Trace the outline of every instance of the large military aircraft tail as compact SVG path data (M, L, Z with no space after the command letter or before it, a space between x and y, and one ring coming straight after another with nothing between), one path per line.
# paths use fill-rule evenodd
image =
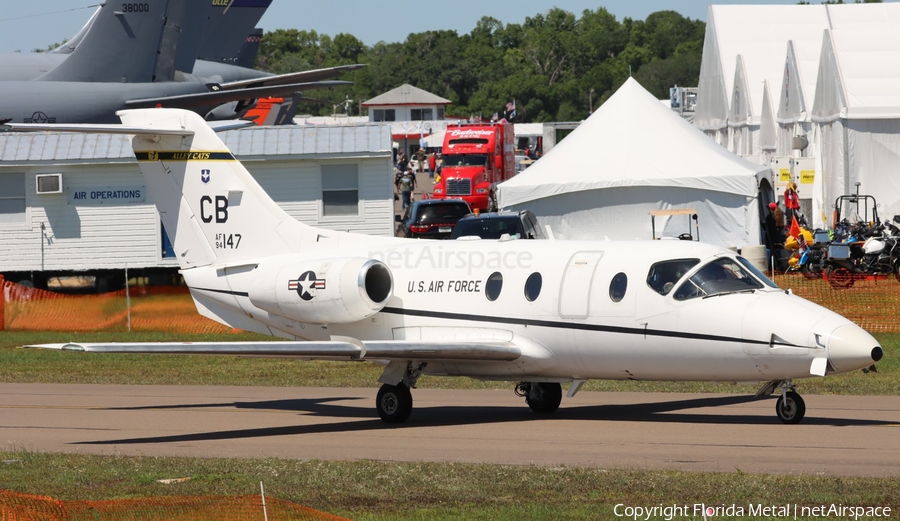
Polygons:
M198 26L198 14L209 7L203 2L191 2L187 0L144 0L136 3L124 3L108 2L100 7L91 26L71 54L56 67L35 79L43 81L68 81L73 82L142 83L174 80L180 39L186 46L193 45L195 53L200 44L200 38L189 37L192 30L199 34L202 24Z
M235 57L240 53L244 43L240 36L251 34L273 0L232 0L227 2L213 2L209 20L206 26L197 58L202 60L234 62ZM252 68L252 63L245 67Z
M245 68L250 69L254 68L259 47L263 33L263 29L259 28L255 28L246 38L240 50L234 60L234 65Z

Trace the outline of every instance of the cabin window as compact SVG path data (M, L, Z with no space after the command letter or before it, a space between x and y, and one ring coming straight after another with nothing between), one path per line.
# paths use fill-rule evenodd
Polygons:
M542 286L542 275L536 271L530 275L526 281L524 291L526 300L533 302L539 297Z
M763 287L742 265L738 260L730 257L723 257L710 262L698 270L687 280L682 283L674 295L675 300L686 300L699 297L704 297L745 291L750 292Z
M326 217L335 216L359 215L358 164L333 164L321 166L322 206L322 215Z
M373 121L378 122L390 122L395 121L395 109L374 109L374 114Z
M647 279L647 285L652 289L662 295L667 295L682 277L696 265L699 263L699 259L675 259L656 263L651 266Z
M410 112L412 121L429 121L434 120L433 115L433 108L420 108L422 109L413 108Z
M619 302L624 298L627 288L627 276L623 273L618 273L612 280L609 287L609 296L613 302Z
M503 280L502 274L495 272L487 280L485 287L485 295L489 301L495 301L499 296L502 290Z
M9 223L24 223L26 220L25 173L0 173L0 224Z

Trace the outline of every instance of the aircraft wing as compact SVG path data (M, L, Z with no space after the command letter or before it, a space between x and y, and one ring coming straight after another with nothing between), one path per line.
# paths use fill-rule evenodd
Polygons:
M359 69L365 67L365 64L353 64L326 68L254 78L250 79L224 83L220 85L221 89L226 90L240 89L247 87L267 86L306 82L312 82L324 80L335 77L345 72Z
M516 360L522 356L521 348L510 342L435 342L413 341L373 341L361 342L348 339L335 341L212 342L98 343L76 343L28 345L23 347L89 352L110 353L194 354L266 357L284 357L304 359L349 360L442 360L491 362Z
M160 107L189 109L194 108L212 106L230 102L267 97L289 97L298 92L314 89L340 86L352 84L352 82L337 80L302 83L298 83L228 90L221 89L209 92L130 100L126 102L126 106L131 109Z

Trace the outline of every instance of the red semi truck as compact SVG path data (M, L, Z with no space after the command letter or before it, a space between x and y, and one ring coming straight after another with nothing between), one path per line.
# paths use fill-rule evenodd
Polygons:
M504 121L497 123L447 125L442 150L443 159L440 183L435 184L433 194L434 199L457 198L465 200L473 210L477 209L486 211L496 209L495 189L497 184L513 177L515 173L514 132L512 124Z

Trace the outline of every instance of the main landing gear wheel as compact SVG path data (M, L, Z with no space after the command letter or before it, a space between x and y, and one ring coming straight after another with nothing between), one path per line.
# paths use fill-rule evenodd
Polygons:
M409 387L401 383L397 385L382 385L377 394L376 401L376 407L379 415L384 422L389 423L403 423L408 419L412 411L413 401Z
M538 383L522 382L516 386L516 393L520 396L524 396L531 410L539 414L549 414L555 412L561 403L562 395L561 385L558 383Z
M788 391L778 398L776 404L776 414L781 421L786 424L797 424L802 420L805 414L805 405L804 401L800 395L794 391Z

